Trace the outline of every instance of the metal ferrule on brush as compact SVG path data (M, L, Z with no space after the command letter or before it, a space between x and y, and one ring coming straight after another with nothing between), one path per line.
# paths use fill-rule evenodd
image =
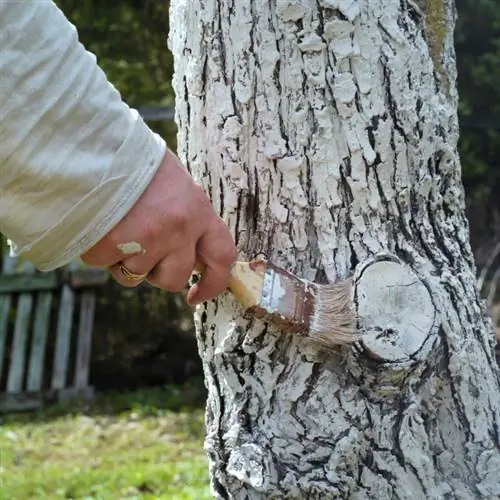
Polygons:
M314 311L315 295L315 285L302 281L292 274L268 262L265 273L263 287L259 307L274 317L274 321L287 325L290 330L301 332L308 332L310 318Z

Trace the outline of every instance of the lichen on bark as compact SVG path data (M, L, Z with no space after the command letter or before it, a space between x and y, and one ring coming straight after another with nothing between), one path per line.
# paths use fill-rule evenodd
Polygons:
M446 42L450 34L448 27L450 23L450 16L454 16L454 5L447 3L442 0L414 0L424 17L424 28L429 48L429 52L431 57L438 77L448 89L454 83L449 81L449 77L447 74L447 68L444 59L446 56Z

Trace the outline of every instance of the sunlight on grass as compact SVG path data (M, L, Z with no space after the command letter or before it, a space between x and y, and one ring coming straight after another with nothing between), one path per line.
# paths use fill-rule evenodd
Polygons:
M118 499L211 499L207 463L202 447L204 434L203 409L189 393L190 389L164 388L102 397L89 407L58 407L32 414L3 416L0 431L0 498L9 500L57 498L113 500Z

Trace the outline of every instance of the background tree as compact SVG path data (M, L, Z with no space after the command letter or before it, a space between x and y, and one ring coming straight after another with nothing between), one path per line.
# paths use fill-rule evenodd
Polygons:
M459 0L457 4L459 15L456 32L456 41L459 91L461 96L459 108L461 132L459 148L463 166L463 177L467 195L468 214L471 230L471 241L476 261L480 271L480 284L496 323L498 340L500 340L500 298L497 292L497 287L500 277L500 200L498 194L500 187L500 151L499 147L500 129L499 107L500 99L500 64L500 5L496 2L489 0L474 2L470 0Z
M455 40L457 54L458 82L460 94L459 108L461 129L460 150L464 171L464 181L469 189L471 203L479 203L486 197L490 202L490 224L492 207L499 204L493 194L498 191L500 175L499 161L500 101L500 5L492 0L457 0L458 16Z
M174 56L179 155L194 176L200 180L234 233L243 259L260 253L297 274L317 282L336 281L355 272L355 303L368 336L361 344L326 353L298 338L256 320L246 319L229 296L203 306L197 313L197 335L208 391L206 442L214 491L220 498L492 498L499 495L500 445L500 384L493 354L494 337L476 286L474 261L470 246L457 145L458 136L456 74L453 45L454 3L450 0L417 1L381 0L292 0L239 2L171 0L171 46ZM387 260L370 260L379 252L393 256Z

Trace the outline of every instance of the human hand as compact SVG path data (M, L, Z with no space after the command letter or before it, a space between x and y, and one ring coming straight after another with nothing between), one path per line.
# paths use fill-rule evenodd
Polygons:
M225 290L229 282L231 267L237 256L236 248L228 228L217 215L203 190L180 165L175 155L168 151L153 180L126 216L100 241L82 256L82 260L89 265L109 268L115 279L125 287L136 286L145 279L155 286L173 292L178 292L183 289L196 265L204 267L201 280L190 288L187 298L188 303L192 305L214 298ZM142 275L137 280L126 278L127 270L134 275Z

